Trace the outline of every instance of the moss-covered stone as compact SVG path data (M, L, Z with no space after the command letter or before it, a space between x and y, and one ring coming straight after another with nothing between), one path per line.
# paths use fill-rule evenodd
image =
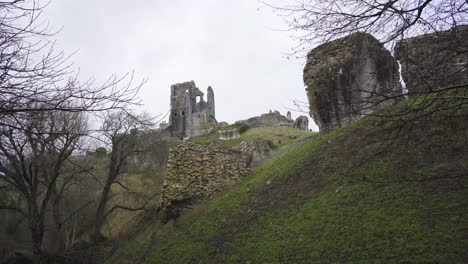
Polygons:
M403 40L398 42L395 48L395 56L400 61L402 68L402 76L406 84L409 95L417 95L421 93L444 89L451 85L466 84L468 80L468 26L460 26L450 30L431 34L427 34Z
M322 134L355 121L372 112L386 96L392 96L401 94L401 86L399 82L398 63L375 37L365 33L356 33L347 37L326 43L312 50L308 54L303 76L310 104L310 113L319 127Z

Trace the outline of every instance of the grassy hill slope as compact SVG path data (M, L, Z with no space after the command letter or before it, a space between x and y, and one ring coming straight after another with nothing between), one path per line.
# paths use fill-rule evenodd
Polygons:
M375 262L388 263L398 262L417 263L463 263L468 261L468 131L468 111L459 109L451 112L437 112L420 118L408 125L400 127L396 121L387 122L374 118L369 118L338 130L289 152L257 167L251 176L245 178L232 189L197 207L193 211L166 225L158 224L156 216L146 215L132 225L128 242L123 242L109 262L164 263L326 263L330 262L357 263Z
M271 141L273 149L271 157L274 157L282 154L292 147L305 141L312 137L316 136L316 133L296 129L284 126L278 127L264 127L250 128L238 138L220 141L217 131L208 135L196 137L191 140L193 143L207 145L217 140L219 146L229 148L233 147L244 141L248 142L262 139ZM165 166L161 165L167 161L169 147L182 143L179 141L172 141L168 142L162 141L151 150L160 155L158 156L154 155L146 158L145 162L150 164L143 167L141 171L133 172L122 177L122 181L133 190L146 195L151 196L161 191L165 173ZM133 220L137 213L130 211L126 211L122 210L110 215L103 231L106 236L116 240L121 232L125 232L127 227ZM115 185L112 190L113 194L112 203L123 205L130 207L140 207L141 201L130 195L119 185ZM155 196L147 208L156 208L159 203L159 196ZM99 173L105 175L105 171Z

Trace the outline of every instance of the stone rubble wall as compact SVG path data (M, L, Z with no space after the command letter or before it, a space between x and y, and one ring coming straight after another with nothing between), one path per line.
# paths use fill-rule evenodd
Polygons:
M210 198L216 193L224 190L235 183L242 177L248 174L252 159L251 155L237 150L220 148L211 146L206 146L189 143L184 143L170 149L167 167L167 174L164 181L160 208L163 220L167 220L176 217L183 211L191 208L191 204L199 200L205 200Z
M247 142L243 141L237 146L232 149L237 150L241 152L246 153L251 156L253 162L257 162L262 160L266 158L270 152L272 143L269 141L260 139L252 142Z

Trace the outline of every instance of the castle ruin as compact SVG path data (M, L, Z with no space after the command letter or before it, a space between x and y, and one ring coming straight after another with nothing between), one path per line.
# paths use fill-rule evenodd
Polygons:
M388 98L398 98L402 93L399 74L399 67L397 62L383 44L370 34L358 32L345 37L328 42L317 47L308 53L303 76L309 101L310 113L315 122L319 126L321 134L325 134L337 128L345 126L366 116L375 111L380 102L392 103L392 100L384 100Z
M208 86L207 93L207 101L204 101L204 93L197 88L194 81L190 81L171 85L171 99L170 106L171 106L169 122L170 130L172 136L182 139L189 138L206 134L210 132L211 125L217 123L215 116L214 94L212 88Z

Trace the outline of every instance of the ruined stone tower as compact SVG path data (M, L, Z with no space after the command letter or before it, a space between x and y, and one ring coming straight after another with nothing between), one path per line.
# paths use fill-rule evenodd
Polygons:
M171 99L170 126L170 131L173 136L182 139L206 134L210 132L210 125L216 123L215 114L214 94L212 88L208 86L207 95L207 103L204 99L204 93L197 88L194 81L193 81L171 85Z

